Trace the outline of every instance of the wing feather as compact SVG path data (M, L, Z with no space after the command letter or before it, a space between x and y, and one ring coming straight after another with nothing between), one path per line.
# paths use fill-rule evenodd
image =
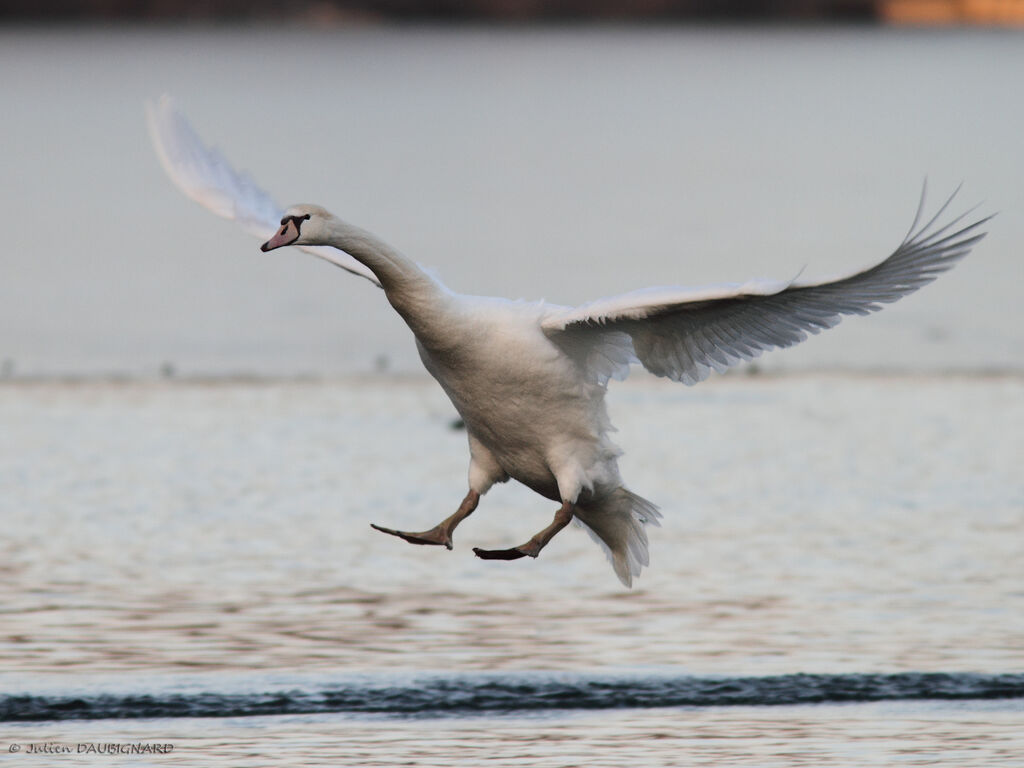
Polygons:
M940 226L936 226L956 195L956 190L923 226L924 191L911 229L897 249L884 262L847 276L816 282L753 281L745 284L692 288L650 288L596 301L579 307L552 311L541 324L546 334L577 360L586 360L588 348L606 344L605 335L616 334L620 359L628 356L622 345L622 335L630 340L634 357L652 373L692 385L703 380L713 371L721 372L742 361L753 359L769 349L788 347L839 323L844 315L866 315L919 289L952 267L986 235L981 228L991 217L960 225L973 209ZM600 383L607 383L606 369L592 372Z
M248 174L236 171L216 148L206 146L181 112L177 109L169 96L164 95L155 103L146 102L146 115L150 138L161 165L170 179L184 195L221 217L238 222L248 233L264 240L272 236L278 227L284 211ZM344 252L325 246L299 246L303 250L372 282L379 287L380 283L368 268Z

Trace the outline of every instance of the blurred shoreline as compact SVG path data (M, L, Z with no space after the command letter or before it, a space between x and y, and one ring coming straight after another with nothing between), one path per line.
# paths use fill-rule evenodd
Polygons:
M1017 0L725 0L558 0L549 3L536 0L304 0L148 0L141 2L110 0L61 0L41 4L26 0L7 0L0 4L0 19L28 19L46 22L106 20L145 20L159 22L215 23L260 20L275 21L294 18L304 23L336 27L407 21L432 21L444 23L483 21L506 24L604 21L657 24L711 20L771 22L780 20L803 22L859 21L905 25L1012 24L1024 21L1024 2Z
M723 2L708 0L559 0L555 2L538 2L534 0L431 0L251 0L150 0L146 2L121 2L105 0L77 0L42 4L19 0L8 0L0 5L0 18L26 18L44 20L140 19L165 22L178 20L214 23L225 21L297 19L320 25L340 26L403 20L429 20L445 22L484 20L519 23L525 22L610 20L656 22L698 19L799 19L806 20L883 18L887 3L872 0L730 0Z

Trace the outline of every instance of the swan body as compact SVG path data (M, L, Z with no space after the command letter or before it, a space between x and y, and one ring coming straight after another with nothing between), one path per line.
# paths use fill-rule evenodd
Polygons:
M520 546L504 550L473 550L483 559L534 557L569 521L577 521L603 547L619 579L628 586L649 560L646 527L662 517L655 505L625 489L616 461L621 452L608 436L612 428L604 402L609 379L623 379L637 362L653 373L691 385L774 347L787 347L838 323L843 315L869 313L918 289L959 260L983 237L983 219L958 227L965 214L939 227L938 223L953 197L927 223L920 225L924 194L907 237L887 259L869 268L829 281L759 281L694 289L672 287L644 289L574 307L458 294L386 243L315 205L295 205L282 212L250 178L235 172L219 153L205 146L167 97L146 107L151 137L164 170L186 195L266 240L263 251L296 245L378 285L413 333L423 365L445 391L466 424L470 455L467 495L455 513L429 531L414 533L373 526L413 543L452 546L452 532L494 484L513 479L561 505L551 525Z

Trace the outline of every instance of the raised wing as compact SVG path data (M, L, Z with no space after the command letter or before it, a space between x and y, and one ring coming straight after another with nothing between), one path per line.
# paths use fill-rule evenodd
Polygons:
M263 240L274 234L285 211L246 174L234 170L218 150L205 145L185 118L175 107L169 96L164 95L155 103L146 103L146 114L150 137L155 151L165 172L183 194L219 216L236 221L249 233ZM299 246L304 250L372 282L379 287L380 283L369 269L344 252L324 246Z
M970 211L939 227L937 223L956 195L956 191L927 223L919 227L925 198L923 191L916 217L904 241L886 260L864 271L823 282L784 282L762 281L697 289L675 288L650 288L596 301L577 308L551 311L541 325L545 333L604 384L609 377L622 378L628 371L629 352L650 372L691 385L706 379L712 370L721 372L742 361L752 359L769 349L787 347L840 322L843 315L866 315L913 292L953 266L986 234L979 230L989 217L958 227Z

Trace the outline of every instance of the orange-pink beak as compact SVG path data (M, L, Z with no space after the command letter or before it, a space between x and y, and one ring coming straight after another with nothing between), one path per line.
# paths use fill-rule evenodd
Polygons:
M293 219L288 219L281 227L277 233L267 241L261 245L261 251L266 252L295 242L299 237L299 229Z

